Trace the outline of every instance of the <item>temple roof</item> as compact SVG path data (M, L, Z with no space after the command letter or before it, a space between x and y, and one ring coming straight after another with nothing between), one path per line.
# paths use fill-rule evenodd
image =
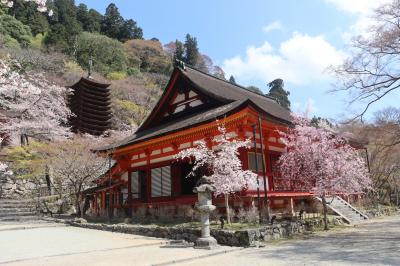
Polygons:
M276 118L287 122L291 121L290 111L281 106L273 99L267 96L256 93L246 88L236 84L223 80L190 67L185 67L185 71L180 69L181 73L197 86L197 88L214 98L229 102L234 101L244 101L249 100L270 115Z
M98 149L103 150L122 147L142 141L161 136L202 124L218 119L242 109L247 106L251 106L260 112L284 124L290 124L291 120L290 111L282 107L273 99L263 95L258 94L243 87L218 78L198 70L191 67L185 66L185 68L175 68L166 89L155 107L136 132L135 134L127 138L116 144ZM219 105L205 110L198 111L186 116L177 118L166 123L154 123L155 118L165 104L165 99L171 91L175 80L182 78L203 94L219 102Z

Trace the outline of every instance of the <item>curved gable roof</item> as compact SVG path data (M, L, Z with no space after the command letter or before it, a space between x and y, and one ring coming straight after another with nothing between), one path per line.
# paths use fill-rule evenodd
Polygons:
M184 69L176 67L173 72L164 92L154 108L133 136L127 138L117 144L104 147L99 150L105 150L125 146L152 138L161 136L197 125L205 123L240 109L249 104L254 106L261 112L278 120L285 124L291 124L291 120L290 111L282 107L273 99L263 95L258 94L240 86L218 78L191 67L185 66ZM183 78L194 87L205 95L221 103L220 105L210 109L200 111L196 113L160 125L153 122L157 115L162 109L170 95L175 91L174 84L178 78Z

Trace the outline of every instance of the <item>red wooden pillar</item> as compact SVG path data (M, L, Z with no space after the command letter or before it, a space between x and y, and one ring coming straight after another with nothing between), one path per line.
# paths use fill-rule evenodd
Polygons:
M120 193L117 193L120 191L116 191L116 202L115 202L117 206L119 204L120 200Z
M290 209L292 216L295 216L294 205L294 201L293 197L290 197L289 201L290 207Z
M264 137L264 143L265 151L264 149L265 162L265 166L267 174L268 190L268 191L272 191L273 189L273 181L271 165L269 153L269 149L268 140L270 136L268 132L265 132Z
M106 202L106 192L104 191L103 190L102 195L101 206L102 204L101 209L104 210L105 210Z
M239 157L242 163L242 168L247 170L248 168L248 160L247 149L245 148L240 148L239 151ZM241 124L237 126L237 128L238 138L241 140L245 140L245 130L243 125Z
M132 189L131 184L132 184L131 179L132 172L130 170L128 173L128 177L127 192L128 193L127 197L128 211L128 215L131 219L132 217L132 192L131 194ZM138 186L139 186L138 190L140 194L140 177L139 179Z
M132 197L131 190L132 192L131 183L132 185L131 178L131 172L128 172L128 182L127 187L128 189L127 194L128 192L127 198L129 206L131 203Z
M151 201L151 176L150 159L150 150L148 149L145 150L147 160L146 161L147 166L146 169L146 178L147 186L146 197L146 201L149 202Z
M171 168L172 182L172 196L176 197L180 195L181 193L181 168L179 162L175 162L177 163L172 164ZM176 143L172 143L172 146L175 154L179 153L178 152L178 144Z
M93 195L93 202L92 207L94 215L95 214L97 214L97 195L95 192Z
M181 170L179 163L173 163L171 166L172 185L172 195L173 197L177 197L180 195L181 191L181 173L180 168Z

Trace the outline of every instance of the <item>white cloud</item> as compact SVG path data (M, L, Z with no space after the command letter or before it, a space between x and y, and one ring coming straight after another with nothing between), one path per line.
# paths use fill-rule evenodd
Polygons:
M312 36L295 32L291 38L281 43L277 51L266 41L262 46L258 47L252 46L247 48L245 57L238 56L225 60L223 64L223 68L227 74L233 75L239 80L244 83L254 83L254 81L268 82L276 78L281 78L286 82L290 82L294 84L301 85L310 84L321 81L327 81L332 78L325 71L328 66L340 64L344 57L344 52L335 49L322 35Z
M377 8L381 5L388 2L388 0L324 0L328 3L332 4L338 9L347 12L359 15L370 15L373 11L373 10Z
M274 21L269 24L263 27L263 31L267 33L272 32L270 31L278 30L282 31L284 29L283 26L280 21Z
M344 40L347 44L353 36L361 35L368 36L368 30L371 26L376 25L376 21L373 17L374 12L376 9L384 4L388 3L392 0L324 0L329 4L333 5L339 10L356 16L356 20L354 24L351 25L347 31L342 34Z
M291 108L294 113L310 118L317 113L318 109L316 106L315 101L313 98L309 97L305 102L299 102L297 101L292 103Z

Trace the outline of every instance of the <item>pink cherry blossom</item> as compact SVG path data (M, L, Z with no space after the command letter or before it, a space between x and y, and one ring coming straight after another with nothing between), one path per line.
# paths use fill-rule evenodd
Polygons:
M243 147L250 148L252 142L248 139L243 141L230 136L230 134L226 132L226 129L223 125L218 128L220 135L213 138L212 142L215 149L209 149L203 140L194 142L195 147L183 150L177 154L176 158L194 158L194 165L192 173L200 167L206 167L211 170L209 177L210 180L216 189L215 194L217 195L233 193L244 189L251 185L255 184L257 175L251 171L242 169L242 163L239 157L238 149Z
M14 141L20 136L30 137L42 139L43 138L47 139L62 138L69 135L69 128L65 126L68 122L68 118L71 114L69 109L66 104L67 89L48 82L40 73L19 73L14 69L19 67L15 61L13 70L6 62L0 60L0 108L8 113L6 121L1 124L1 132L8 134Z
M355 148L351 147L343 137L338 136L323 128L312 127L309 120L302 117L294 116L294 120L295 128L289 129L287 133L281 132L283 142L286 146L287 151L282 155L279 161L280 169L283 177L288 179L295 180L302 184L303 188L309 189L319 196L324 196L331 193L339 193L344 194L357 193L361 193L366 189L370 189L372 184L370 176L367 169L365 160L360 156Z

